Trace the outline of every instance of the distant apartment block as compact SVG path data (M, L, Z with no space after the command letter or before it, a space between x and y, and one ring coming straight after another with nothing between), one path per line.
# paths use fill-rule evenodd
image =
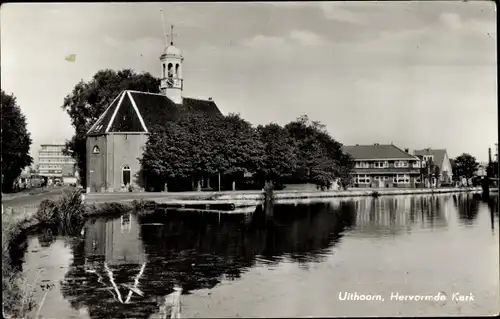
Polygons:
M408 153L408 150L403 150L393 145L385 145L375 144L373 145L363 145L345 146L343 149L353 157L355 162L354 173L354 183L356 187L413 187L420 182L421 170L421 159Z
M55 143L51 144L45 144L41 145L41 148L38 153L39 163L39 174L42 176L53 177L74 176L75 172L75 160L71 157L63 154L63 150L65 147L65 145L61 143Z

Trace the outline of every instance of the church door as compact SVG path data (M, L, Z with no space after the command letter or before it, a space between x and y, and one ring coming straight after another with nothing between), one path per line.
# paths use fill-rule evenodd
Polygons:
M130 167L125 165L122 171L122 175L123 185L127 185L130 184L131 174Z

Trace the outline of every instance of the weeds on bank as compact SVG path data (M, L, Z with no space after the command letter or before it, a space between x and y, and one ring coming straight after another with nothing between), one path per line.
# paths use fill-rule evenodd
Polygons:
M115 216L120 215L128 211L132 210L132 206L129 204L120 203L116 202L112 202L110 203L105 203L97 205L94 204L87 207L85 215L88 216L96 215L101 216Z
M84 224L85 212L85 207L81 195L81 190L76 190L63 193L61 197L55 201L48 199L41 202L36 213L32 216L27 214L23 216L20 212L12 212L2 214L2 295L3 317L22 318L33 309L35 305L33 298L34 290L40 271L31 286L24 279L24 283L19 270L13 267L11 258L13 250L19 248L16 246L29 229L35 225L44 229L50 229L59 235L74 235L79 234ZM39 307L43 306L43 300L42 302Z
M65 192L59 199L55 201L48 199L41 202L35 216L41 226L55 230L58 235L71 235L79 233L84 224L86 211L84 203L81 196L81 190L73 190L75 191Z
M22 277L18 270L13 268L11 257L11 249L13 244L21 234L23 225L28 221L25 219L16 219L12 213L6 213L2 215L2 313L4 318L23 318L25 314L32 310L35 305L33 298L35 282L30 286L25 279L23 284Z

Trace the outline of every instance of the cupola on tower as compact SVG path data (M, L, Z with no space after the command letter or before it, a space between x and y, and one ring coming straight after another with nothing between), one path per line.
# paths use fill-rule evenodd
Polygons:
M168 97L170 100L179 105L183 103L183 98L182 94L183 88L182 68L183 58L179 49L174 46L174 42L173 25L171 26L170 45L165 48L164 53L160 56L161 66L161 73L160 92Z

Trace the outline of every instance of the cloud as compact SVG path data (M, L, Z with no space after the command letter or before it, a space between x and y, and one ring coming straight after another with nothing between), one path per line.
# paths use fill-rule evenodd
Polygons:
M294 47L319 46L326 45L330 43L330 41L324 37L312 32L303 30L291 30L289 34L283 37L271 36L267 36L260 34L253 37L249 39L244 40L243 43L244 46L252 48L280 48L293 46Z
M339 2L324 1L317 4L322 11L326 19L356 24L366 24L367 18L364 13L356 12L352 11L348 9L349 5L353 6L352 2L351 4Z
M445 12L446 13L442 13L439 17L439 20L443 25L452 29L458 29L462 27L462 23L460 15L455 13L451 13Z
M298 42L300 45L307 46L319 46L327 44L331 41L319 35L312 32L299 30L292 30L290 33L289 38L294 40Z

